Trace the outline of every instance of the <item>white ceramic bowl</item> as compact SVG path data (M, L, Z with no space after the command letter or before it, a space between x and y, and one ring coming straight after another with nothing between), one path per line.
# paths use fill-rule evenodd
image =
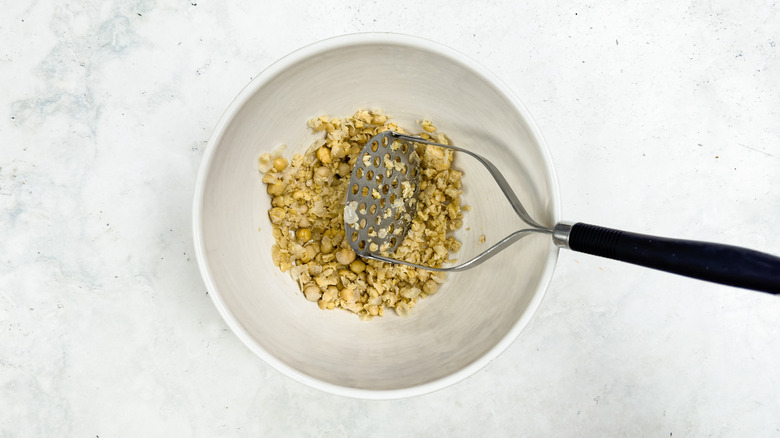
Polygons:
M529 236L484 264L464 272L451 274L437 294L420 301L411 317L402 318L389 311L385 317L364 322L346 311L323 311L304 298L291 278L273 265L269 251L273 241L267 212L270 202L256 165L258 156L286 143L289 154L303 150L316 138L305 125L309 118L321 115L346 117L361 109L382 109L404 128L414 131L416 120L429 119L458 146L470 148L495 162L533 217L548 225L559 220L558 186L546 147L527 111L506 86L472 60L451 49L423 39L395 34L375 33L342 36L312 44L281 59L250 82L225 112L208 144L198 178L194 203L194 239L200 270L217 309L237 336L254 352L285 375L323 391L346 396L373 399L401 398L434 391L470 376L498 355L516 338L539 305L554 268L557 252L548 235ZM518 223L515 215L492 181L469 163L458 162L464 171L464 203L474 206L458 236L464 241L464 252L479 249L475 235L487 234L489 242Z

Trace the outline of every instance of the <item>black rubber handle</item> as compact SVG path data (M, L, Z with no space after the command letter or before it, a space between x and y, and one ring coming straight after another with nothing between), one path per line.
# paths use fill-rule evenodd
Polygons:
M715 243L650 236L581 223L577 223L572 227L569 237L569 245L572 250L613 259L681 275L722 284L776 294L780 294L780 257L745 248Z

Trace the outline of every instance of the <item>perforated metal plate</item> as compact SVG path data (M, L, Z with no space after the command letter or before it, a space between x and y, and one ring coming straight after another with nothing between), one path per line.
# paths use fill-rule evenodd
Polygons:
M393 253L406 235L417 210L420 174L419 158L412 143L395 137L393 131L386 131L377 135L369 140L360 153L352 171L347 192L344 213L345 230L347 239L351 247L358 255L365 256L373 254L386 256Z

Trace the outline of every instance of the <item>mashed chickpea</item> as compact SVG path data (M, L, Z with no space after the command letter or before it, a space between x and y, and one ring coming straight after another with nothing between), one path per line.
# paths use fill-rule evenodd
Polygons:
M316 302L321 309L344 308L366 319L384 315L385 308L393 308L398 315L406 316L419 300L435 293L445 280L445 274L357 257L345 238L344 223L344 204L351 170L366 142L378 133L388 130L407 133L382 113L361 110L346 119L319 117L308 121L309 128L324 135L303 154L294 154L289 161L283 157L264 154L259 157L258 166L271 200L271 207L268 212L276 244L271 247L273 262L284 272L290 272L306 299ZM459 250L461 245L450 233L462 227L461 188L461 172L452 168L453 151L440 147L417 144L417 152L421 159L419 206L407 236L391 257L436 268L452 260L449 256ZM448 145L446 137L437 131L433 124L426 120L421 123L422 133L418 136Z

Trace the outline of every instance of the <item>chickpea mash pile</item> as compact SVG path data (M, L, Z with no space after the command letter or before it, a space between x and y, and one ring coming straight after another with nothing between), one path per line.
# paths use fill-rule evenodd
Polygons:
M299 285L304 296L322 309L346 309L365 319L384 315L385 308L392 308L399 316L406 316L419 300L435 293L445 280L445 274L357 257L345 237L343 214L347 188L353 166L365 144L376 134L388 130L407 133L380 112L360 110L351 117L342 119L323 116L309 120L307 125L315 132L324 134L303 154L294 154L290 161L280 155L262 154L257 162L273 206L267 212L272 223L275 242L271 249L273 262L284 272L288 272ZM459 250L461 245L450 233L462 227L463 211L469 207L461 206L461 172L452 168L454 151L440 147L417 144L421 172L418 210L407 236L391 257L436 268L452 260L451 255ZM420 137L449 145L447 138L429 121L422 121Z

